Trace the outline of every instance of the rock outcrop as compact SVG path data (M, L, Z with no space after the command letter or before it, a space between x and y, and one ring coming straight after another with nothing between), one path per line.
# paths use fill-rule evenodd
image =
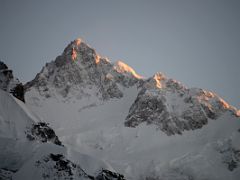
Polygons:
M13 74L12 70L8 69L7 65L0 61L0 89L1 89L5 91L9 92L14 96L20 100L24 102L25 102L24 97L24 88L22 84L18 79L13 76Z

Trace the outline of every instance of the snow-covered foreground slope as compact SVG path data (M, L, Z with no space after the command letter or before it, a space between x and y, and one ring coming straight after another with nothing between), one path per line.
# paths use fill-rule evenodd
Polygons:
M99 158L106 161L112 165L114 169L125 175L129 179L139 179L147 177L157 177L164 179L237 179L240 177L240 168L238 167L240 155L240 144L239 140L240 134L239 130L240 126L239 118L235 117L229 112L224 113L221 117L216 120L209 121L207 125L193 131L186 131L179 135L175 135L169 136L152 125L141 124L135 128L129 128L124 126L124 122L130 107L136 96L137 88L133 87L124 91L125 96L120 99L113 99L98 105L91 105L86 99L78 100L73 98L66 102L60 97L44 99L36 99L37 94L26 94L28 105L36 113L44 119L48 119L48 121L56 130L57 134L66 146L77 151Z
M46 123L42 122L28 110L24 103L18 100L8 93L3 91L0 88L0 179L7 180L5 179L22 180L30 180L34 179L38 180L45 179L88 179L92 179L96 178L101 179L103 174L109 173L107 170L113 170L109 165L102 161L87 155L82 154L71 150L61 145L61 143L55 133ZM111 179L115 179L111 175L107 174ZM121 176L120 174L115 174L115 176Z
M209 179L213 180L240 179L240 140L240 120L236 109L229 105L215 94L201 89L187 88L177 81L167 78L159 73L148 79L144 79L131 68L122 62L118 62L114 65L108 60L99 56L93 49L79 39L69 44L61 56L46 65L33 81L27 83L25 98L28 107L43 120L50 123L65 146L72 150L100 159L108 163L118 172L125 175L127 179L139 179L196 180Z

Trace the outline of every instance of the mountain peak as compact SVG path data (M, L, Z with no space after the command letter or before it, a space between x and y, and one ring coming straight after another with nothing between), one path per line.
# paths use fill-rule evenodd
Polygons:
M133 68L123 62L119 60L115 63L114 68L118 73L124 73L132 76L138 79L142 79L143 77L137 74Z
M63 97L67 97L68 94L72 92L72 94L81 93L81 97L84 93L89 95L89 89L95 89L94 93L101 98L105 100L106 99L113 98L117 97L118 98L122 97L122 93L118 86L118 84L122 86L129 87L134 85L143 78L135 72L131 67L119 60L114 66L107 58L102 57L92 48L80 39L76 39L70 42L61 55L56 58L56 60L46 64L46 65L42 70L35 78L34 80L26 84L26 90L33 86L37 88L41 94L43 94L46 98L51 96L56 93L50 90L53 86L57 94L63 95Z
M162 83L160 82L166 79L166 77L163 73L159 72L158 72L154 74L153 79L155 82L156 87L161 88L162 88Z
M78 46L81 44L82 40L83 39L78 38L74 40L75 44Z
M84 44L86 44L83 39L79 38L74 39L73 41L71 41L69 45L75 46L78 47L83 43Z
M77 61L83 59L83 56L90 56L90 55L94 57L95 59L97 56L97 55L96 51L81 39L79 38L76 39L70 42L64 50L62 56L66 56L65 57L66 60L71 62L72 61Z

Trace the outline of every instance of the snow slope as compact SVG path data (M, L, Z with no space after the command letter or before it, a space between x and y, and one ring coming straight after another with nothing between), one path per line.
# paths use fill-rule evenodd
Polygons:
M233 117L231 113L227 112L215 121L210 121L208 125L193 131L187 131L179 135L168 136L153 125L149 125L143 124L134 128L129 128L124 126L124 120L135 96L133 94L137 91L134 88L126 90L128 95L119 100L114 100L95 106L84 108L86 101L72 100L72 102L62 102L57 99L51 99L39 100L37 107L32 104L28 104L33 110L44 118L49 117L49 122L56 130L57 134L66 146L77 151L102 159L108 162L119 172L124 174L129 179L138 179L141 177L152 176L155 172L157 176L161 176L164 171L172 171L178 175L182 173L185 176L192 176L197 179L201 179L202 173L200 172L210 173L205 176L211 179L238 179L235 175L240 172L238 167L233 172L229 172L228 165L224 163L224 155L218 149L229 144L229 148L233 148L239 150L240 147L238 141L240 134L239 130L240 124L238 117ZM215 174L219 167L222 173ZM193 166L192 165L195 161L200 161ZM184 162L185 169L181 169Z
M0 179L26 180L30 180L34 179L38 180L45 179L92 179L104 173L101 169L114 171L107 163L87 155L82 154L71 150L61 145L61 143L55 133L46 123L42 122L32 113L28 109L25 104L8 93L0 89ZM115 174L116 176L120 176L119 174Z
M149 79L143 79L131 68L121 62L114 66L107 60L101 57L90 47L82 41L75 40L69 44L62 54L56 60L45 66L35 79L26 85L27 90L25 97L27 106L44 121L50 123L65 146L72 150L100 159L110 164L118 172L125 175L127 179L164 179L173 180L178 179L195 180L209 179L213 180L222 179L240 179L240 144L239 140L240 132L240 120L237 114L237 110L229 105L215 94L198 89L189 89L174 80L168 79L159 74ZM161 114L167 114L166 118L162 118ZM163 105L163 109L159 104Z

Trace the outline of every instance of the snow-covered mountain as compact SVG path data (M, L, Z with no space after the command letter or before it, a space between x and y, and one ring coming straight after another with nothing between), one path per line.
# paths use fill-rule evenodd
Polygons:
M131 107L128 115L126 119L125 125L129 127L135 127L144 122L148 124L155 124L157 127L168 135L178 134L182 134L182 132L188 130L192 130L201 128L205 125L207 125L209 120L215 120L217 119L226 112L228 112L234 116L238 117L238 113L236 109L228 104L222 99L215 94L211 92L206 91L202 89L192 88L187 88L180 83L176 81L171 79L167 79L163 74L157 73L151 78L145 81L135 101Z
M27 108L37 117L36 122L46 122L54 129L64 147L54 144L55 140L47 141L35 137L37 133L30 133L29 139L33 139L39 144L44 144L40 150L49 153L43 158L37 158L28 162L37 161L36 169L42 168L42 172L47 172L50 179L54 177L55 170L51 172L47 171L53 167L52 161L57 164L62 164L61 161L67 162L73 174L82 174L81 178L86 177L83 172L96 178L111 176L109 179L122 178L121 173L128 179L137 180L145 179L158 180L200 180L207 179L212 180L239 179L240 175L240 114L237 110L215 94L202 89L188 88L176 81L168 78L161 73L157 73L152 77L145 79L122 61L118 61L113 64L106 58L102 57L92 48L80 39L76 39L67 46L63 52L56 60L46 64L33 80L25 84L25 99ZM55 153L53 149L45 148L46 144L65 149L66 153ZM107 170L98 171L100 167ZM66 170L63 178L68 175ZM22 177L27 172L22 171ZM74 175L73 179L80 178ZM119 174L113 172L113 168ZM37 126L42 126L38 123Z
M4 87L9 87L5 81L2 81L0 91L0 180L30 180L34 179L38 180L47 179L67 179L90 180L97 179L101 180L108 178L112 180L117 179L124 179L124 177L113 170L109 165L102 161L94 158L90 156L73 151L62 145L62 142L59 140L54 131L47 123L39 120L37 116L28 109L24 103L16 98L8 92L8 88L1 88ZM6 79L6 74L0 74L1 79ZM13 79L12 73L9 69L7 73L11 72L10 81Z
M47 63L40 73L30 82L26 84L26 103L29 108L40 117L54 127L58 136L65 146L76 151L104 160L110 164L128 179L166 179L170 180L181 179L197 179L240 179L240 144L239 140L240 134L240 123L239 112L214 93L195 88L188 88L175 80L167 78L162 73L157 73L152 77L145 79L140 76L130 67L120 60L114 64L107 59L97 54L95 50L80 39L76 39L68 45L61 55L54 61Z
M47 98L51 97L55 97L59 95L64 98L75 97L77 96L78 99L88 96L93 96L100 100L107 100L111 98L119 98L123 97L122 87L128 87L132 86L140 81L140 76L136 74L136 72L121 61L118 61L115 65L111 64L107 58L102 58L96 53L94 49L90 48L87 44L83 42L79 39L77 39L70 43L65 49L62 55L57 57L56 60L46 64L46 65L41 71L35 78L34 80L26 84L26 87L28 90L33 88L37 90L40 95Z

